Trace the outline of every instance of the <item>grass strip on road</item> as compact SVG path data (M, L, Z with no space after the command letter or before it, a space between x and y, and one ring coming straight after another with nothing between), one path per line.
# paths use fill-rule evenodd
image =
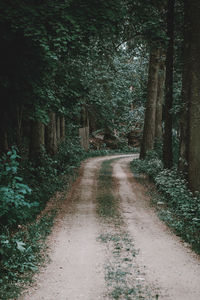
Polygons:
M100 171L98 179L97 204L97 212L101 219L103 230L102 234L98 237L98 241L104 244L108 255L105 267L105 278L108 290L107 295L110 299L133 300L141 299L150 300L157 298L152 297L148 287L145 282L145 278L141 273L136 263L136 258L137 252L135 248L134 243L130 236L120 210L120 200L115 192L114 193L116 186L112 174L112 165L118 158L103 161Z

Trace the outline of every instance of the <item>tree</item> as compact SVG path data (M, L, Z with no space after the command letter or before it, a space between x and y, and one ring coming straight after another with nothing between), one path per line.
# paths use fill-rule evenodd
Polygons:
M190 88L190 72L188 72L190 69L190 60L189 58L191 54L190 53L190 40L191 30L190 25L188 19L189 19L188 14L188 9L186 1L184 1L184 30L183 53L182 57L183 61L182 84L182 93L181 97L182 103L182 108L180 122L180 136L179 163L178 167L180 172L184 173L187 178L188 176L188 150L189 124L189 114L188 110L189 106Z
M185 124L187 124L187 128L184 128L186 134L185 133L184 139L187 134L187 141L186 148L184 152L185 156L183 159L187 159L189 185L192 191L200 191L200 140L199 136L200 130L200 71L199 73L200 65L200 59L199 55L200 49L200 36L198 28L200 27L200 4L198 0L185 0L185 19L184 60L185 58L183 68L184 68L183 85L183 101L185 101L187 96L188 101L184 104L186 105Z
M57 141L57 128L56 115L54 112L50 112L49 115L49 122L46 127L45 130L45 141L46 149L48 154L52 155L56 154L58 145Z
M155 132L156 110L157 97L158 87L158 83L159 61L159 48L153 47L150 52L149 67L148 83L147 90L147 98L145 114L144 126L142 143L141 146L140 159L144 159L147 153L147 151L151 150L154 148L155 136Z
M61 141L64 141L66 136L65 129L65 117L63 116L61 116L60 121L60 137Z
M6 123L7 123L6 115L5 111L2 110L0 113L0 153L6 153L8 150L8 138L7 127Z
M155 130L155 138L156 142L160 142L162 140L163 134L162 126L163 116L163 110L164 96L165 76L166 67L165 66L165 52L161 47L159 57L159 64L158 81L157 94L156 111Z
M77 72L78 66L73 70L74 61L81 59L83 65L86 57L95 43L96 47L104 53L104 42L112 44L113 40L118 38L126 11L123 1L119 0L97 1L88 0L66 1L59 0L34 3L34 1L25 2L18 0L14 2L1 1L0 8L2 15L0 22L0 61L1 65L0 76L0 92L2 100L0 106L6 117L1 120L1 123L6 119L6 124L1 124L1 131L0 148L1 153L7 150L12 144L16 144L20 140L16 137L15 130L18 116L16 114L18 107L23 107L24 111L20 124L23 125L31 120L38 121L46 124L48 120L48 112L53 111L58 115L70 115L72 111L75 111L82 99L87 93L83 86L80 72ZM30 139L32 134L27 134L27 130L20 130L26 135L21 138ZM64 119L62 119L61 126L62 130L61 135L63 140L64 128ZM34 137L32 141L39 135L33 133ZM59 126L57 123L57 130L59 134Z
M173 164L172 143L172 116L171 111L173 103L173 76L174 54L174 10L175 0L168 0L167 17L167 37L168 37L166 57L166 72L165 91L165 95L164 118L164 124L163 147L163 159L164 167L167 168L171 168Z
M40 157L43 152L45 148L45 131L44 124L40 121L35 121L31 122L31 136L30 143L29 154L31 159L36 159L37 161L38 157Z

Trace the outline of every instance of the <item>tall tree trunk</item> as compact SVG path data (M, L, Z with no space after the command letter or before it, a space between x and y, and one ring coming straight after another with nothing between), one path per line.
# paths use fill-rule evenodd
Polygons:
M97 119L95 113L94 111L94 113L90 113L89 116L90 124L89 128L90 126L90 133L95 132L97 129L97 124L96 123Z
M17 117L16 132L17 138L16 136L17 141L17 145L19 150L21 149L22 145L22 133L23 125L22 127L23 123L23 107L21 106L17 106Z
M188 174L188 150L189 128L189 112L188 112L190 92L190 65L191 65L189 57L190 57L190 43L191 29L189 24L188 23L188 2L187 4L185 0L184 6L185 4L184 11L185 9L184 24L184 33L183 56L183 63L182 86L182 99L183 105L181 117L180 122L180 141L179 158L179 162L178 169L186 175L187 178Z
M200 25L200 4L199 0L186 0L186 4L188 20L188 26L190 26L190 35L189 40L185 41L186 43L190 43L190 52L189 59L186 63L185 67L189 73L189 79L188 77L190 87L189 106L189 130L188 153L188 175L189 185L192 191L200 191L200 35L199 31Z
M56 121L56 130L57 142L59 145L61 138L61 121L60 116L57 116Z
M7 153L8 149L8 139L7 130L7 126L6 122L7 120L5 110L4 112L3 107L1 107L2 111L0 111L0 156L5 153Z
M168 0L167 26L167 35L169 40L168 43L166 57L166 67L165 96L164 119L164 124L163 147L163 159L164 167L167 168L171 168L173 164L172 138L172 115L170 111L172 109L173 99L173 75L174 53L174 10L175 0Z
M37 121L33 121L31 124L31 129L30 146L29 153L30 157L34 159L34 158L38 158L38 156L40 156L44 149L45 144L44 141L44 124L41 122Z
M64 141L65 139L65 118L63 115L60 120L60 135L61 141Z
M50 153L48 154L52 155L56 154L57 150L57 144L56 127L56 114L54 112L50 112L49 114L49 118L50 120L48 124L45 129L45 141L47 153Z
M141 147L140 158L143 159L145 158L147 151L152 150L154 147L155 135L155 129L156 107L157 95L158 81L159 59L159 49L157 48L153 48L150 53L149 68L148 80L147 93L147 98L145 116L143 135L143 137Z
M155 130L155 138L158 142L159 141L162 139L163 132L162 134L162 121L163 111L164 95L165 77L165 57L164 52L161 48L160 51L159 63L158 82L157 94L156 111Z
M85 107L83 105L82 111L80 123L81 123L81 128L79 128L79 134L81 145L87 152L89 148L89 120L88 113Z
M0 132L0 157L3 154L8 152L8 137L7 132L5 128L1 127Z

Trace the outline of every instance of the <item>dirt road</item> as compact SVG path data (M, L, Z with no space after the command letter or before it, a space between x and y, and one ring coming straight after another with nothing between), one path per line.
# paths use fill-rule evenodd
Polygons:
M36 284L27 291L20 299L27 300L75 300L80 299L85 300L108 299L153 299L200 300L200 260L175 236L169 230L158 218L151 207L144 187L135 181L129 169L129 163L137 155L118 155L118 156L88 159L82 166L82 174L77 180L63 205L55 223L53 231L49 238L50 256L51 262L36 276ZM98 175L101 165L104 160L110 160L113 168L114 188L113 194L119 201L119 215L120 222L104 220L97 214L97 196L99 192Z

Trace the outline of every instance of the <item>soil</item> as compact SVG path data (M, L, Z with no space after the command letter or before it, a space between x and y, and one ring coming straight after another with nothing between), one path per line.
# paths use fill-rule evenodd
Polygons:
M116 155L89 159L83 164L80 175L63 203L57 216L53 230L47 241L49 248L50 263L35 276L35 284L29 288L20 299L25 300L64 300L129 299L151 299L200 300L200 258L192 252L189 247L170 231L158 218L155 211L150 204L150 200L146 192L146 188L135 180L129 168L129 163L137 155ZM125 297L109 293L110 288L106 276L106 266L109 261L119 264L120 260L119 254L123 256L123 251L119 252L116 261L112 247L105 247L104 243L99 242L99 236L107 232L112 233L114 237L120 231L113 225L102 221L96 210L96 200L98 172L103 161L114 158L119 158L113 161L113 176L115 183L115 189L114 194L120 198L120 212L123 219L123 227L134 242L137 254L134 259L135 270L139 274L136 279L130 271L128 276L129 285L138 286L134 281L140 281L140 284L151 288L151 298L144 294L137 298L133 295ZM123 261L129 260L126 256Z

